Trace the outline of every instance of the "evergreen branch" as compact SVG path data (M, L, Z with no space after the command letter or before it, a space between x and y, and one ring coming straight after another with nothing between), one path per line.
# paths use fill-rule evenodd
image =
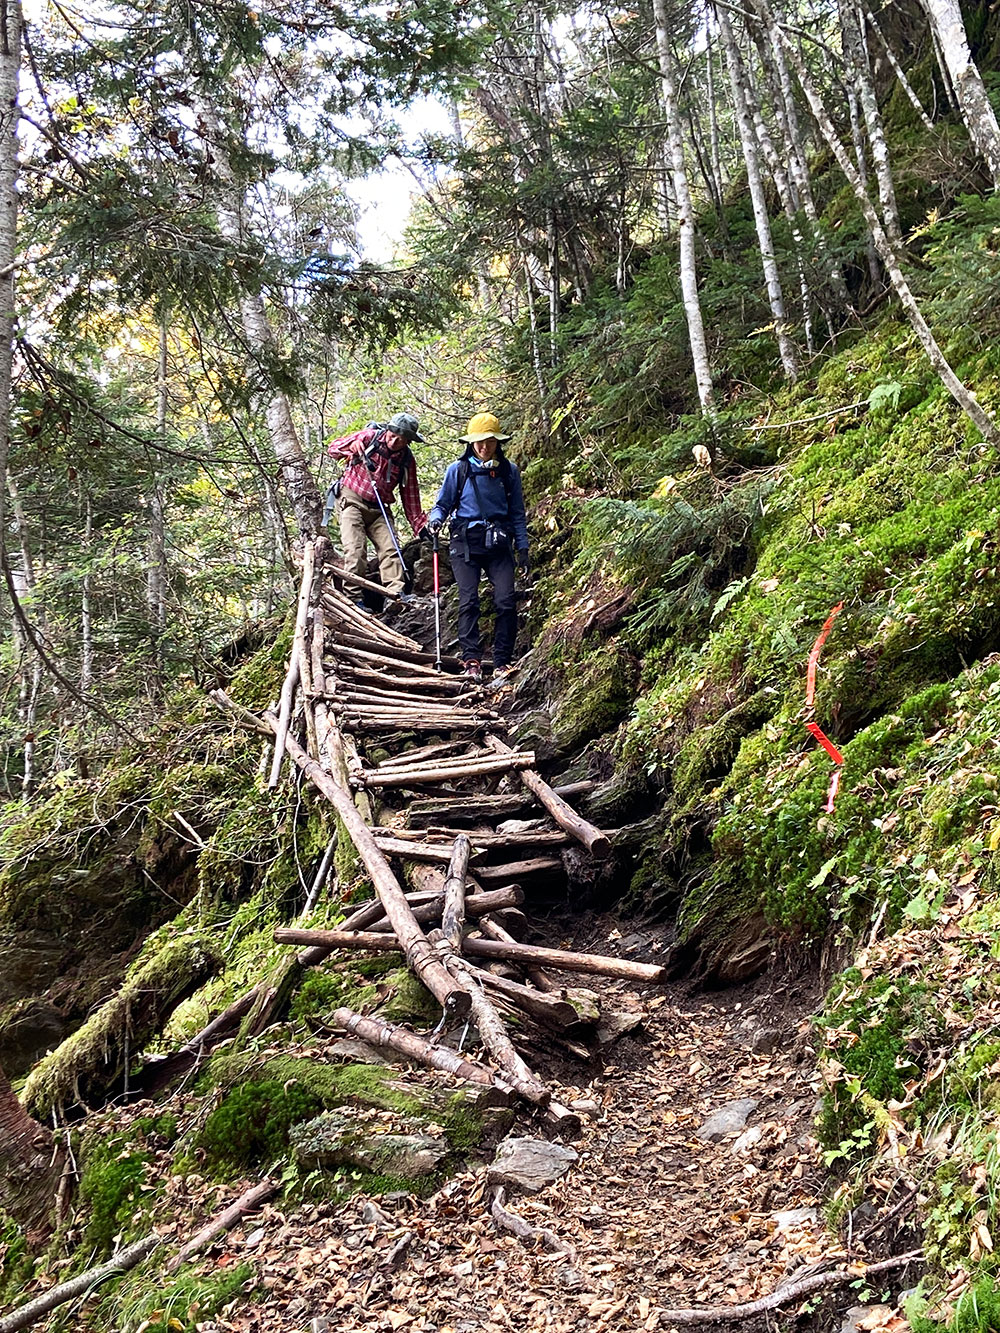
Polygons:
M101 704L85 693L64 675L47 651L37 630L26 614L17 593L5 546L0 532L0 563L15 617L35 651L52 676L76 699L86 707L100 716L135 742L142 744L141 738L126 725L114 716Z

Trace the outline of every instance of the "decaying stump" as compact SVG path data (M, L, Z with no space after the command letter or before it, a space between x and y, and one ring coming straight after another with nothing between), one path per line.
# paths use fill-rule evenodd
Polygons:
M61 1155L55 1152L53 1137L47 1128L29 1116L15 1095L4 1073L0 1067L0 1209L30 1233L44 1233L48 1230L61 1170Z
M221 959L204 937L180 937L167 943L127 978L117 995L100 1008L89 1020L36 1066L25 1083L23 1098L26 1108L42 1120L56 1111L104 1096L119 1081L124 1091L129 1065L151 1038L159 1035L172 1010L219 970Z

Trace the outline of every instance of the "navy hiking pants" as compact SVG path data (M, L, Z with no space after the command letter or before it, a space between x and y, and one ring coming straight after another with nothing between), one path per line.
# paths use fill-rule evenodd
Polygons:
M493 659L496 670L508 666L513 658L517 628L517 617L514 585L515 573L513 555L509 543L488 552L483 545L481 535L473 528L458 538L452 537L449 546L450 561L459 591L458 632L462 658L466 661L482 659L482 641L479 627L480 609L479 586L481 575L485 573L492 587L495 612Z

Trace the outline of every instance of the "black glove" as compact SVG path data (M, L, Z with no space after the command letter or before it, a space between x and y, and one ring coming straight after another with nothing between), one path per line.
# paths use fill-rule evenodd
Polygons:
M434 531L431 524L425 524L418 534L419 539L428 543L433 543Z
M435 535L439 534L443 525L440 519L430 520L427 526L430 532Z
M516 554L517 564L523 574L527 575L530 569L529 553L527 548L523 548L518 550Z

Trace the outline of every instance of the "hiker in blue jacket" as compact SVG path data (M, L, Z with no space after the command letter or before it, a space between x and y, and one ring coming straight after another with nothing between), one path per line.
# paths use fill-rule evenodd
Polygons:
M517 625L514 585L515 561L525 574L529 568L527 523L520 475L517 467L504 456L502 446L511 436L501 434L499 421L492 413L482 412L473 416L461 441L466 444L465 454L448 468L438 497L429 515L429 528L435 533L449 519L449 555L459 592L458 635L466 673L474 682L482 680L482 643L479 626L480 609L479 590L480 575L485 572L492 586L495 611L494 652L494 684L508 671L514 653Z

